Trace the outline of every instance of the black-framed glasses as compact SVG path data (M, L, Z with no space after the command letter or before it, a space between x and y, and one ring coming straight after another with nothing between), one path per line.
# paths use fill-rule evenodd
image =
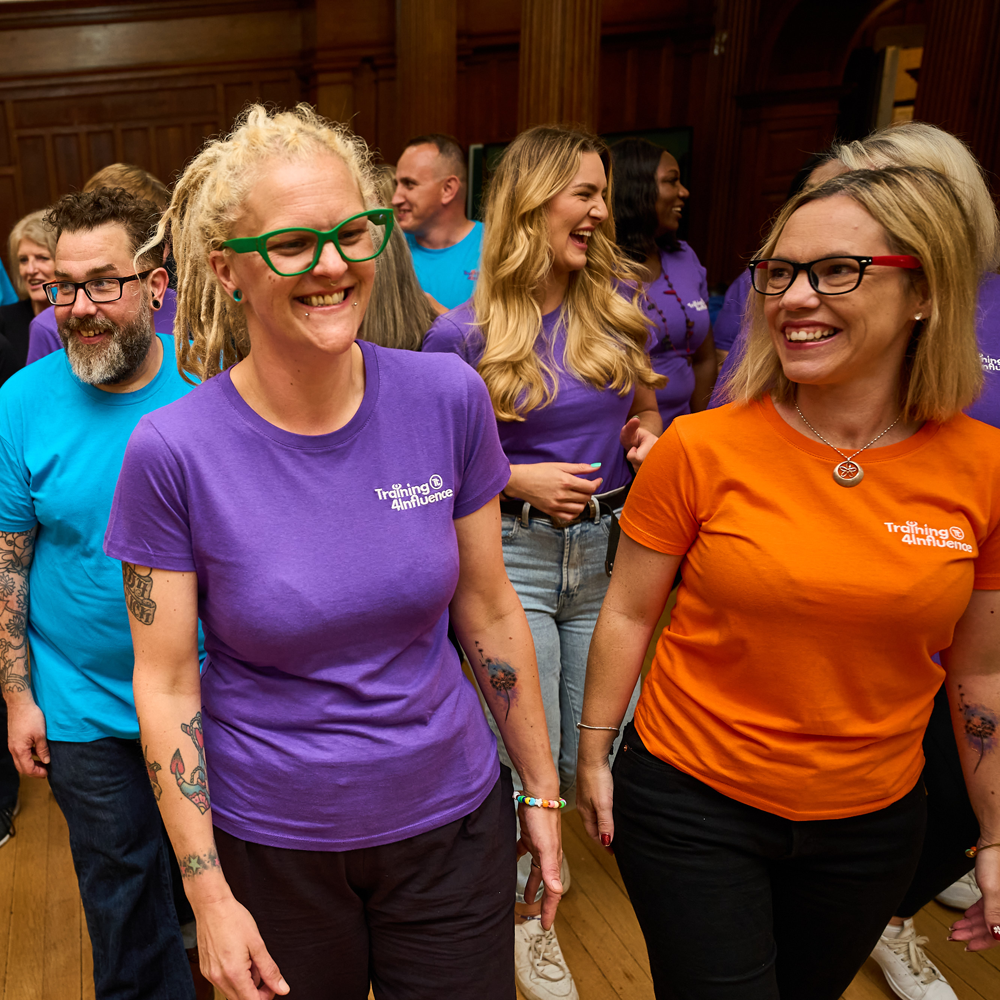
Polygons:
M74 305L79 289L83 289L88 298L95 303L105 303L119 300L122 295L122 287L125 283L146 278L155 268L126 277L108 276L94 278L84 282L75 282L62 280L45 283L42 287L49 302L55 305Z
M256 237L235 238L222 242L222 247L230 249L237 253L258 252L271 270L282 276L296 276L312 270L318 262L324 246L332 242L340 256L347 262L361 262L377 258L386 247L393 228L394 220L392 209L374 208L350 217L327 232L301 227L276 230Z
M835 256L822 258L808 262L795 262L777 258L755 259L749 265L753 288L759 293L765 295L776 295L784 293L792 285L800 271L805 271L811 287L820 294L829 295L845 294L854 290L859 286L867 268L872 265L911 269L918 269L923 265L917 257L906 255L884 255L871 257L855 256Z

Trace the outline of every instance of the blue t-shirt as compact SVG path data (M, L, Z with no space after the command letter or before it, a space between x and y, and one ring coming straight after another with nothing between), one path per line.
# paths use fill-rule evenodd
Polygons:
M193 387L178 374L172 340L162 336L163 361L151 383L132 393L110 393L81 382L73 374L64 351L56 352L17 372L0 390L0 531L21 532L39 526L29 578L30 609L28 629L34 697L45 715L48 739L87 743L104 737L138 738L139 732L132 691L134 658L119 562L104 555L103 539L127 442L140 417L183 396Z
M420 246L414 236L408 232L404 234L410 249L416 274L421 288L448 309L452 309L468 300L472 295L478 274L483 233L483 224L475 220L472 231L459 242L447 248L431 249Z
M3 267L2 263L0 263L0 306L12 304L18 301L18 295L12 283L8 277Z

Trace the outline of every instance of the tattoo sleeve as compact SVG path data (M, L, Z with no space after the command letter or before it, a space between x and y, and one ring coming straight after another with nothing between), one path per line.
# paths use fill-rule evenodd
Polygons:
M1000 713L982 705L966 702L962 685L958 684L959 706L966 740L970 748L979 755L973 773L977 772L986 754L996 750L1000 736Z
M479 642L475 640L475 646L482 668L486 673L490 687L506 700L505 722L509 715L511 700L511 695L515 690L517 682L516 670L509 664L504 661L492 658L486 655Z
M124 588L128 609L137 622L146 625L153 624L157 604L150 598L153 585L151 568L146 568L144 573L140 573L138 567L131 563L123 562L122 567Z
M185 797L192 801L203 815L210 807L210 797L208 788L201 713L197 712L189 724L181 724L180 728L191 740L197 752L198 763L192 770L189 778L185 777L186 769L180 747L175 751L170 762L170 769L181 792Z
M29 593L28 574L33 556L37 527L25 532L0 532L0 685L6 695L30 690L30 663L27 636L28 597Z
M183 879L192 878L205 872L214 871L221 871L221 867L214 843L204 854L193 853L178 859L180 869Z

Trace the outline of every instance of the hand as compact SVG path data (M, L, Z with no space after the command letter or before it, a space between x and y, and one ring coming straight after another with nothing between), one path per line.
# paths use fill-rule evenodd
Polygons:
M603 479L589 480L580 477L589 474L594 475L598 470L589 465L568 463L537 463L511 466L511 477L504 491L508 495L526 500L534 506L558 520L569 521L578 516L586 507L590 497L598 491Z
M951 929L950 940L965 941L968 951L982 951L1000 945L1000 848L992 848L976 855L976 879L983 894L981 899L966 911L964 917L954 923ZM987 840L981 839L980 843L995 843L998 838L994 836Z
M8 702L8 747L18 772L27 776L40 777L47 777L48 770L32 759L33 750L44 766L50 764L50 755L46 735L46 725L44 715L29 693L26 693Z
M423 293L434 311L439 316L449 311L449 308L443 305L431 296L430 293L425 292Z
M627 452L626 456L633 468L637 470L654 444L657 440L657 436L650 431L642 427L639 417L632 417L622 428L620 434L620 442Z
M524 893L525 901L532 904L535 900L540 884L544 883L541 918L543 929L548 930L552 925L563 890L560 875L562 859L560 810L522 805L518 808L521 833L517 848L519 858L526 853L530 854L534 862L530 870Z
M198 942L201 972L230 1000L273 1000L274 996L289 994L289 987L282 977L276 964L268 953L252 915L229 893L225 898L198 905L196 912Z
M577 808L588 834L597 841L610 853L614 853L612 845L614 833L613 812L613 778L606 756L603 761L593 764L585 764L582 760L578 762L577 779Z

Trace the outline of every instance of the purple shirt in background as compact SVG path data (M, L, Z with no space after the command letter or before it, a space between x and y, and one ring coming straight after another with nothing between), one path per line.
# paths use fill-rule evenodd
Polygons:
M114 558L163 569L196 572L207 657L202 679L203 720L214 821L226 832L252 842L292 849L340 851L396 842L462 818L484 801L499 777L497 750L474 688L465 677L448 636L448 608L459 578L459 557L454 521L490 503L510 478L486 389L479 377L458 360L383 349L361 341L366 381L363 402L348 424L332 434L302 437L264 421L237 393L228 370L140 421L128 445L105 539L105 552ZM188 767L198 760L193 743L180 748Z
M647 316L655 323L653 338L655 343L649 353L654 369L668 378L667 386L655 392L664 430L676 416L690 412L690 400L695 387L695 380L691 359L708 334L711 327L707 302L708 296L706 271L689 245L681 240L677 251L660 253L662 274L645 288ZM691 320L694 325L688 339L686 321Z
M751 281L748 267L731 283L727 289L721 309L713 326L713 335L715 347L719 350L732 351L742 325L746 301L751 289Z
M29 328L29 345L26 364L30 364L42 357L61 349L63 345L59 335L53 306L48 306L31 321ZM154 329L156 333L173 338L173 328L176 309L176 292L169 288L165 291L161 308L153 313Z
M610 390L599 390L589 383L566 371L562 364L566 332L560 320L561 309L544 315L538 345L550 352L550 363L559 373L558 391L549 405L531 410L523 421L498 421L497 425L503 449L510 464L529 464L552 462L591 464L600 461L601 467L592 478L602 477L601 494L629 484L633 477L619 438L621 428L627 422L634 395L631 391L623 397ZM486 346L477 326L473 306L470 301L439 317L428 330L421 351L431 353L456 353L475 369Z

